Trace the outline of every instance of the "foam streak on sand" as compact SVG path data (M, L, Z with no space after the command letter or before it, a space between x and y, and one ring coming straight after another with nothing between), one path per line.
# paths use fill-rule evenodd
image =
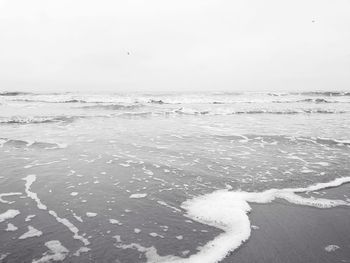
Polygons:
M147 196L147 194L140 193L136 193L136 194L129 195L131 196L128 198L136 199L143 198Z
M19 239L24 239L32 237L41 236L42 234L43 233L39 230L38 230L31 226L28 226L28 231L19 237Z
M2 203L11 204L15 202L13 201L7 201L3 199L2 198L4 197L17 195L21 195L22 193L17 192L14 192L10 193L4 193L0 194L0 202Z
M26 181L25 184L25 191L27 195L37 203L37 207L42 210L47 210L46 204L45 206L38 197L37 194L31 191L30 192L30 188L33 182L36 181L36 175L32 174L22 179Z
M5 231L14 231L19 230L17 229L19 228L14 225L10 223L8 223L7 228L6 227Z
M195 221L222 229L224 233L220 234L213 240L204 245L198 253L190 256L189 258L183 258L172 256L163 257L158 255L154 247L145 248L137 244L132 244L128 246L146 254L148 262L195 263L215 263L225 258L228 253L234 251L244 242L249 238L251 231L251 226L248 214L251 210L249 203L269 203L278 198L283 199L291 203L301 205L311 206L319 208L329 208L344 205L349 206L350 203L342 200L334 200L302 197L296 194L306 192L319 190L332 187L336 187L350 182L350 177L339 178L327 183L320 183L309 187L303 188L272 189L262 192L249 192L221 190L185 201L182 206L187 212L187 216Z
M52 240L54 241L49 241L45 243L45 246L49 248L51 253L52 254L45 253L41 259L31 261L34 263L41 263L55 261L63 261L69 252L67 248L66 248L57 240Z
M36 166L40 166L49 165L54 163L58 163L62 161L51 161L53 162L41 163L37 163L35 162L31 164L24 166L25 169L31 168Z
M79 230L76 226L71 223L68 219L59 217L55 211L51 210L49 210L49 214L53 216L56 220L57 221L65 226L74 234L72 238L79 240L85 245L89 245L90 243L87 239L82 236L78 234ZM36 194L30 190L31 185L36 181L36 175L31 174L33 175L29 175L26 177L22 179L26 181L25 186L25 190L26 194L36 202L38 208L43 210L47 210L47 206L43 204Z
M0 222L2 222L9 219L13 218L20 214L21 213L17 210L9 209L11 210L7 210L6 212L0 214Z

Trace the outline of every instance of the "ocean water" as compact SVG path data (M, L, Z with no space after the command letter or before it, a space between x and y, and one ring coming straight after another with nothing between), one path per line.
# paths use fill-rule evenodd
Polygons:
M45 94L1 92L0 100L0 262L50 262L54 261L77 262L219 262L250 239L252 228L249 218L252 203L265 204L281 199L293 205L330 209L336 206L350 206L350 198L334 199L320 198L323 189L339 186L350 181L350 92L264 93L131 94Z

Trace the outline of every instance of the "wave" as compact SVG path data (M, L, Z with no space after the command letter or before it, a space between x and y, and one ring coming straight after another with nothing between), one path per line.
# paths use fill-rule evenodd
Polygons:
M320 98L316 98L318 99L307 99L299 101L300 102L307 102L322 103L336 103L339 101L330 101Z
M162 100L151 99L147 102L149 103L154 104L164 104L166 103Z
M346 113L345 111L323 110L312 110L290 111L278 111L256 110L242 111L222 110L218 111L206 110L201 111L187 108L179 108L181 109L171 110L145 111L125 112L121 112L114 114L108 115L111 117L139 117L166 116L186 115L195 116L202 116L206 115L211 116L220 116L239 115L250 114L248 115L265 114L285 115L308 114L339 114Z
M24 92L0 92L0 96L12 96L27 95L32 93Z
M346 101L328 100L321 98L317 98L315 99L309 98L298 100L271 100L273 101L265 100L243 100L237 101L225 99L220 100L214 97L212 98L190 98L174 99L170 97L166 98L150 98L152 99L144 98L134 98L135 103L144 104L151 104L158 105L173 104L171 105L180 104L234 104L241 103L245 104L264 103L314 103L318 104L335 103L350 103L350 101ZM96 104L104 104L110 102L107 100L73 99L52 99L54 98L46 99L37 99L17 98L15 99L11 99L11 101L20 102L36 103L69 104L83 104L87 103ZM97 105L92 105L90 106L85 106L85 108L96 108L102 107ZM102 105L103 107L107 106L107 110L109 106L111 108L114 106L108 105ZM125 105L120 104L121 107Z
M282 110L284 111L276 110L277 111L271 110L256 110L238 111L234 111L226 109L220 109L212 111L213 110L205 110L201 111L189 108L180 108L173 111L178 114L189 115L223 115L256 114L284 114L288 115L299 114L310 114L314 113L319 114L336 114L347 113L346 111L330 110L316 109L294 110Z
M223 95L234 96L238 96L246 94L247 93L241 92L214 92L210 94L215 96L216 95L220 96Z
M318 104L333 103L350 103L344 96L350 96L350 92L293 92L289 93L263 92L247 92L243 93L231 92L211 92L195 93L147 94L128 93L122 94L105 94L101 93L91 94L69 93L45 93L40 94L20 92L6 92L0 93L3 97L2 100L7 101L14 101L32 103L32 102L43 103L61 103L78 104L82 103L101 104L114 104L127 105L131 104L156 105L162 106L178 104L236 104L255 103L259 104L264 103L314 103ZM114 106L108 106L108 107L112 108Z
M350 146L350 140L340 140L328 138L318 138L320 137L316 138L316 142L321 144L334 145L343 145Z
M315 110L312 109L308 110L303 110L303 113L308 113L308 114L312 113L325 114L340 114L347 113L347 111L337 110L327 110L317 109Z
M55 101L47 100L29 99L14 99L10 101L27 102L32 102L49 103L87 103L87 101L83 100L74 99L64 100L59 100Z
M126 105L118 104L100 105L102 104L98 105L95 105L83 106L79 108L86 109L92 109L109 110L114 110L112 111L119 110L131 110L140 108L144 106L143 104Z
M275 97L286 96L288 96L288 93L267 93L267 95Z
M183 115L198 116L218 116L241 115L256 115L261 114L286 115L309 114L341 114L348 113L347 111L327 110L318 109L300 110L297 111L293 110L276 111L272 110L258 110L236 111L228 109L221 109L199 110L189 108L169 109L159 109L161 108L143 111L132 111L134 110L143 107L142 105L131 105L127 106L123 105L95 105L93 106L81 107L87 109L99 109L112 111L116 112L114 113L99 115L85 115L63 116L22 116L0 117L0 125L19 125L42 124L68 124L80 119L93 118L128 117L141 117L164 116L179 116Z
M266 93L267 95L276 97L292 95L312 96L325 96L329 97L336 96L350 96L350 92L336 91L309 91L307 92L297 92L279 93L275 93L269 92L271 93ZM262 94L264 94L263 92Z
M294 95L298 95L315 96L325 96L329 97L336 96L350 96L350 92L331 91L327 91L321 92L322 91L317 92L318 91L314 92L293 92L289 94Z
M67 147L67 145L65 144L49 142L35 141L24 140L14 139L4 138L0 138L0 147L4 147L23 148L31 148L50 149L62 149Z
M329 146L337 146L335 147L344 146L350 146L350 140L327 138L316 137L296 136L281 135L267 134L233 134L231 135L214 135L215 139L220 139L230 141L235 141L239 142L243 141L247 142L248 141L253 141L257 140L269 144L277 144L275 143L284 144L301 144L299 143L308 144L317 144Z
M119 117L148 117L157 115L166 114L166 115L171 113L167 112L165 112L161 113L157 112L145 111L147 112L125 112L114 115L114 116Z
M0 124L33 124L52 123L68 123L72 122L76 119L78 118L82 118L82 116L65 116L45 117L20 117L14 116L16 117L4 118L0 119Z
M308 99L296 100L282 100L272 101L272 103L314 103L318 104L327 103L348 103L350 102L345 102L333 100L328 100L321 98L312 99L310 98L306 98Z
M286 97L273 99L262 96L260 97L247 97L233 98L229 96L223 96L219 97L215 96L199 96L193 97L189 96L177 97L173 97L154 97L147 100L147 98L135 98L135 100L141 103L160 104L160 105L167 104L249 104L274 103L313 103L317 104L336 103L350 103L350 101L320 98L306 98L302 99L293 97L292 96L290 100ZM278 97L287 96L284 94L275 96Z

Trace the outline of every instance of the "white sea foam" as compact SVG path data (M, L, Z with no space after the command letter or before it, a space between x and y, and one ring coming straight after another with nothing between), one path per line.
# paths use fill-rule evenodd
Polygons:
M149 233L149 235L153 237L158 237L163 238L165 237L157 233L153 232Z
M123 224L119 221L115 219L109 219L109 222L112 224L116 224L121 225Z
M38 197L37 194L31 191L30 190L31 186L36 180L36 175L33 174L29 175L22 179L26 181L25 184L25 191L27 195L37 203L37 207L42 210L47 210L47 209L46 205L43 204Z
M25 218L25 222L32 221L30 220L36 216L37 215L29 215Z
M318 163L314 163L321 166L325 166L323 167L328 166L331 165L327 162L316 162Z
M8 223L7 228L6 227L5 231L14 231L19 230L17 229L19 228L14 225L10 223Z
M82 218L74 213L73 211L72 213L74 218L80 222L83 222Z
M45 252L42 258L35 260L32 261L32 263L44 263L54 261L63 261L68 254L69 252L69 250L62 245L59 240L52 240L54 241L49 241L45 243L45 246L49 248L50 252L51 253Z
M14 203L14 201L8 201L3 199L3 197L18 195L22 195L22 193L18 192L12 192L10 193L4 193L0 194L0 201L1 203L10 204Z
M79 257L81 253L85 253L91 250L90 248L84 247L80 247L74 254L74 256L78 256Z
M207 195L201 196L185 202L183 206L188 212L189 217L200 222L221 228L225 232L204 246L200 252L190 257L187 262L201 262L205 258L205 262L217 262L225 257L227 253L236 249L245 241L249 238L250 232L250 222L247 214L250 210L249 202L256 203L268 203L277 198L281 198L294 204L311 206L321 208L328 208L343 205L348 205L350 204L342 200L334 200L302 197L294 193L299 193L318 190L341 185L341 184L350 182L350 177L339 178L327 183L321 183L305 188L273 189L258 193L246 192L236 192L224 190L220 190Z
M9 219L13 218L20 214L20 212L18 210L10 209L5 212L1 214L0 215L0 222L2 222Z
M332 252L340 248L339 246L335 245L329 245L324 248L326 250L324 251L331 252Z
M180 263L182 262L186 262L186 259L178 258L180 257L170 256L159 256L155 247L147 247L149 248L144 247L139 244L135 243L130 243L132 244L116 244L115 246L119 248L126 249L135 249L142 253L144 253L148 261L146 262L151 263L159 263L163 262L165 263L172 262L176 262ZM120 236L116 236L113 238L116 238L119 243L121 242ZM201 262L205 262L207 261L203 261Z
M98 213L88 212L87 211L86 216L90 217L94 217L98 215L96 214Z
M38 163L34 162L31 164L24 166L25 170L26 169L38 166L51 165L49 164L58 163L62 161L51 161L53 162L42 163Z
M163 201L157 201L158 204L162 205L171 209L175 211L176 212L181 212L181 210L175 207L170 205Z
M135 199L143 198L147 196L147 194L143 193L138 193L130 195L129 199L130 198Z
M87 239L82 236L77 233L79 233L79 229L67 219L59 217L57 213L53 210L49 210L48 213L53 216L56 220L57 221L65 226L74 234L72 238L79 240L85 245L89 245L90 243ZM26 177L22 179L26 181L25 186L25 190L26 194L36 202L38 208L43 210L47 210L47 206L43 204L36 194L30 190L32 184L34 183L36 179L36 175L29 175Z
M1 149L8 140L6 140L2 138L0 138L0 147Z
M49 213L50 214L55 217L58 222L63 224L64 225L74 234L73 237L75 239L79 240L85 245L89 245L90 243L87 239L82 236L77 233L79 233L79 229L67 219L65 218L60 218L55 211L50 210Z
M115 238L118 243L122 242L121 239L120 235L117 235L112 237Z
M32 237L36 237L36 236L38 237L42 235L43 234L42 231L38 230L35 228L31 226L28 226L28 231L19 237L19 239L24 239Z
M342 177L326 183L320 183L304 188L272 189L262 192L251 192L220 190L185 201L182 206L187 212L187 216L193 220L222 229L224 233L220 234L213 240L204 245L199 252L186 258L182 258L174 256L159 256L154 247L146 248L138 244L117 245L122 248L133 248L145 254L149 262L186 263L200 263L204 262L209 263L216 263L225 258L228 253L234 251L244 242L249 238L251 231L251 226L248 213L251 209L249 203L269 203L278 198L283 199L291 203L301 205L311 206L319 208L329 208L344 205L350 205L348 202L341 200L334 200L314 198L308 198L297 195L296 193L300 193L319 190L332 187L336 187L350 182L350 177Z

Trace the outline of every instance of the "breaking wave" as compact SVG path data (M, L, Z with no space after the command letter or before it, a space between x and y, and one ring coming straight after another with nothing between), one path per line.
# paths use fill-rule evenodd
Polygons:
M145 105L139 104L130 105L114 104L111 104L107 105L92 105L80 107L80 108L85 109L92 109L109 110L113 110L111 111L118 110L130 110L142 108Z
M328 100L321 98L311 99L313 98L306 98L308 99L296 100L282 100L272 101L272 103L314 103L318 104L323 103L349 103L347 102L340 101L334 100Z
M331 91L322 91L318 92L299 92L301 93L295 92L289 94L295 95L299 95L314 96L326 96L330 97L335 96L350 96L350 92L345 92L335 91L337 92Z
M314 96L350 96L350 92L338 91L312 91L308 92L297 92L279 93L267 93L267 95L277 97L282 96L295 95Z
M87 103L87 101L83 100L73 99L63 100L59 100L55 101L49 100L31 99L14 99L11 101L26 102L33 102L50 103Z
M173 104L217 104L258 103L269 103L267 102L276 103L313 103L317 104L330 103L350 103L350 101L346 101L330 100L322 98L310 98L290 100L253 100L255 99L237 100L229 97L223 98L209 97L175 98L171 97L153 98L145 98L139 97L124 99L126 98L114 98L115 102L124 102L129 103L134 102L139 105L144 104L152 104L156 105ZM107 99L92 100L91 98L87 99L64 99L54 98L50 98L44 99L39 99L19 98L11 99L11 101L20 102L35 103L70 104L83 104L87 103L102 104L114 102ZM89 108L96 108L101 107L100 105L93 105L89 106L83 106ZM101 105L104 107L112 107L112 105ZM124 105L118 105L115 107L122 106L126 106Z
M78 118L82 118L82 116L65 116L45 117L27 117L13 116L15 117L5 118L0 118L0 124L33 124L52 123L70 123L74 121L74 120Z
M14 96L25 95L30 94L32 93L22 92L0 92L0 96Z
M19 125L42 124L68 124L80 119L93 118L130 117L141 117L164 116L218 116L241 115L258 115L262 114L283 115L312 114L341 114L348 113L348 111L328 110L317 109L291 110L247 110L243 111L224 108L219 109L197 110L199 109L186 108L182 107L177 109L161 108L149 109L141 111L142 107L146 107L143 105L131 105L127 106L123 105L93 105L95 106L80 107L84 109L114 111L113 113L98 115L85 115L63 116L22 116L0 117L0 125Z
M276 110L256 110L238 111L234 111L227 109L218 109L213 111L211 110L205 110L201 111L189 108L180 108L174 111L174 112L178 114L189 115L226 115L247 114L284 114L288 115L295 114L313 114L311 113L320 114L336 114L347 113L346 111L315 109L291 110L282 110L284 111Z
M297 111L291 110L280 111L266 110L255 110L239 111L235 111L228 109L219 109L203 110L199 110L188 108L181 108L177 109L158 109L147 111L120 111L117 113L109 115L109 117L141 117L164 116L187 116L218 116L241 115L254 115L261 114L284 115L310 114L342 114L347 113L347 111L327 110L320 110L322 109L314 110L312 109L308 110L301 110Z
M322 104L323 103L350 103L347 99L350 95L350 92L332 91L324 92L294 92L288 93L248 92L244 93L230 92L214 92L194 93L184 94L186 93L156 94L134 94L130 93L120 94L113 93L109 94L90 94L68 93L45 93L40 94L21 92L0 92L0 96L4 96L3 100L23 102L54 103L68 103L77 104L81 103L110 104L130 104L137 103L146 105L149 104L159 105L168 104L211 104L254 103L297 103L297 102ZM333 97L333 99L328 98Z

